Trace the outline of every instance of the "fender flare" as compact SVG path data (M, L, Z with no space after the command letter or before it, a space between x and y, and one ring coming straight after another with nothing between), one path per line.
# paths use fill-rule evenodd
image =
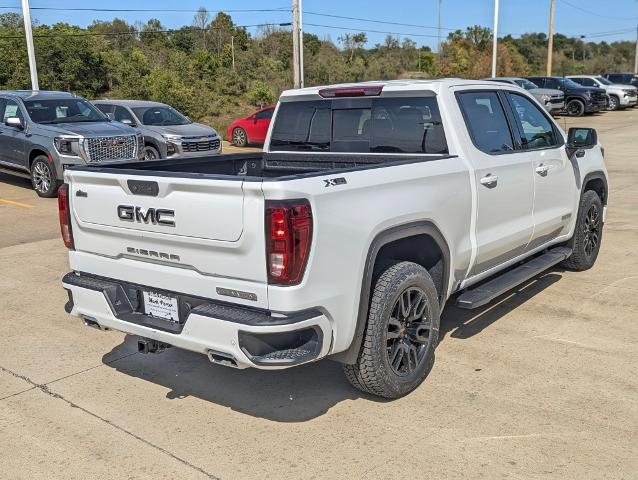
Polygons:
M601 180L604 186L604 198L601 200L604 206L606 206L608 202L608 194L609 196L608 183L607 178L603 171L594 171L586 174L582 181L581 186L581 196L585 186L588 182L592 180L597 179Z
M368 248L363 274L355 331L350 345L347 349L332 356L333 360L348 364L356 363L365 331L367 320L375 262L378 254L382 247L391 242L416 235L428 235L433 239L443 254L443 260L444 264L443 273L442 290L439 294L439 300L441 307L446 302L448 293L448 286L451 268L450 261L450 251L444 237L438 228L431 221L418 221L410 223L391 227L379 233L372 241Z

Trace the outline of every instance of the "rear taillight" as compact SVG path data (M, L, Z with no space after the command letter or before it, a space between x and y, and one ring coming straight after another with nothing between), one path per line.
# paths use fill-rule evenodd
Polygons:
M311 206L307 200L294 200L290 201L266 201L266 238L268 279L270 284L291 285L298 284L302 279L309 254L312 237L312 230L313 224Z
M74 244L71 223L71 219L69 197L69 185L65 183L58 188L58 200L59 218L62 238L65 246L70 249L74 249Z

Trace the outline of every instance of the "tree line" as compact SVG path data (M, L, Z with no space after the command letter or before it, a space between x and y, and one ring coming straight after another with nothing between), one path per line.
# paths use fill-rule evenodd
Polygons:
M105 97L155 100L171 104L192 118L212 125L222 132L231 120L262 105L274 102L281 91L292 87L292 38L289 30L278 27L262 27L254 36L235 23L230 15L220 12L213 17L202 7L189 26L169 30L154 18L144 23L130 24L123 20L96 21L86 28L62 23L51 25L36 24L33 30L40 85L42 89L70 91L91 99ZM369 48L365 32L344 33L335 41L304 32L305 83L312 85L380 79L452 77L479 78L490 76L492 32L488 28L474 26L449 33L438 54L425 47L418 47L412 39L388 35L383 42ZM601 73L608 71L630 71L633 65L634 43L627 41L595 43L556 34L554 38L554 74ZM0 89L29 89L30 80L22 17L14 13L0 14ZM498 75L514 76L544 74L548 40L544 33L529 33L516 38L509 36L499 39Z

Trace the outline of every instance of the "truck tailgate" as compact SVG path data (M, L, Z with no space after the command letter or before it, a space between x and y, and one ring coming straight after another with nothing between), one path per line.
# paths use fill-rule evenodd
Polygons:
M203 276L216 278L216 286L225 288L239 280L266 284L264 217L264 201L260 182L245 182L241 179L188 178L175 176L119 174L70 170L65 173L65 180L70 183L70 201L72 213L72 225L76 251L128 262L150 262L166 266L166 272L177 269L190 269ZM156 287L173 288L158 275ZM184 284L182 292L192 293L193 289ZM113 271L122 272L120 264ZM228 286L223 279L229 279Z

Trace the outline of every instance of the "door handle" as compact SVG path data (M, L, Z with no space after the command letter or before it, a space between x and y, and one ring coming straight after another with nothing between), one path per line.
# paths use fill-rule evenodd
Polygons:
M537 166L535 170L536 172L537 173L542 176L546 176L550 168L548 165L539 164L541 165Z
M480 179L480 183L485 186L489 188L493 188L498 185L497 184L498 180L498 176L490 174L489 174L484 177Z

